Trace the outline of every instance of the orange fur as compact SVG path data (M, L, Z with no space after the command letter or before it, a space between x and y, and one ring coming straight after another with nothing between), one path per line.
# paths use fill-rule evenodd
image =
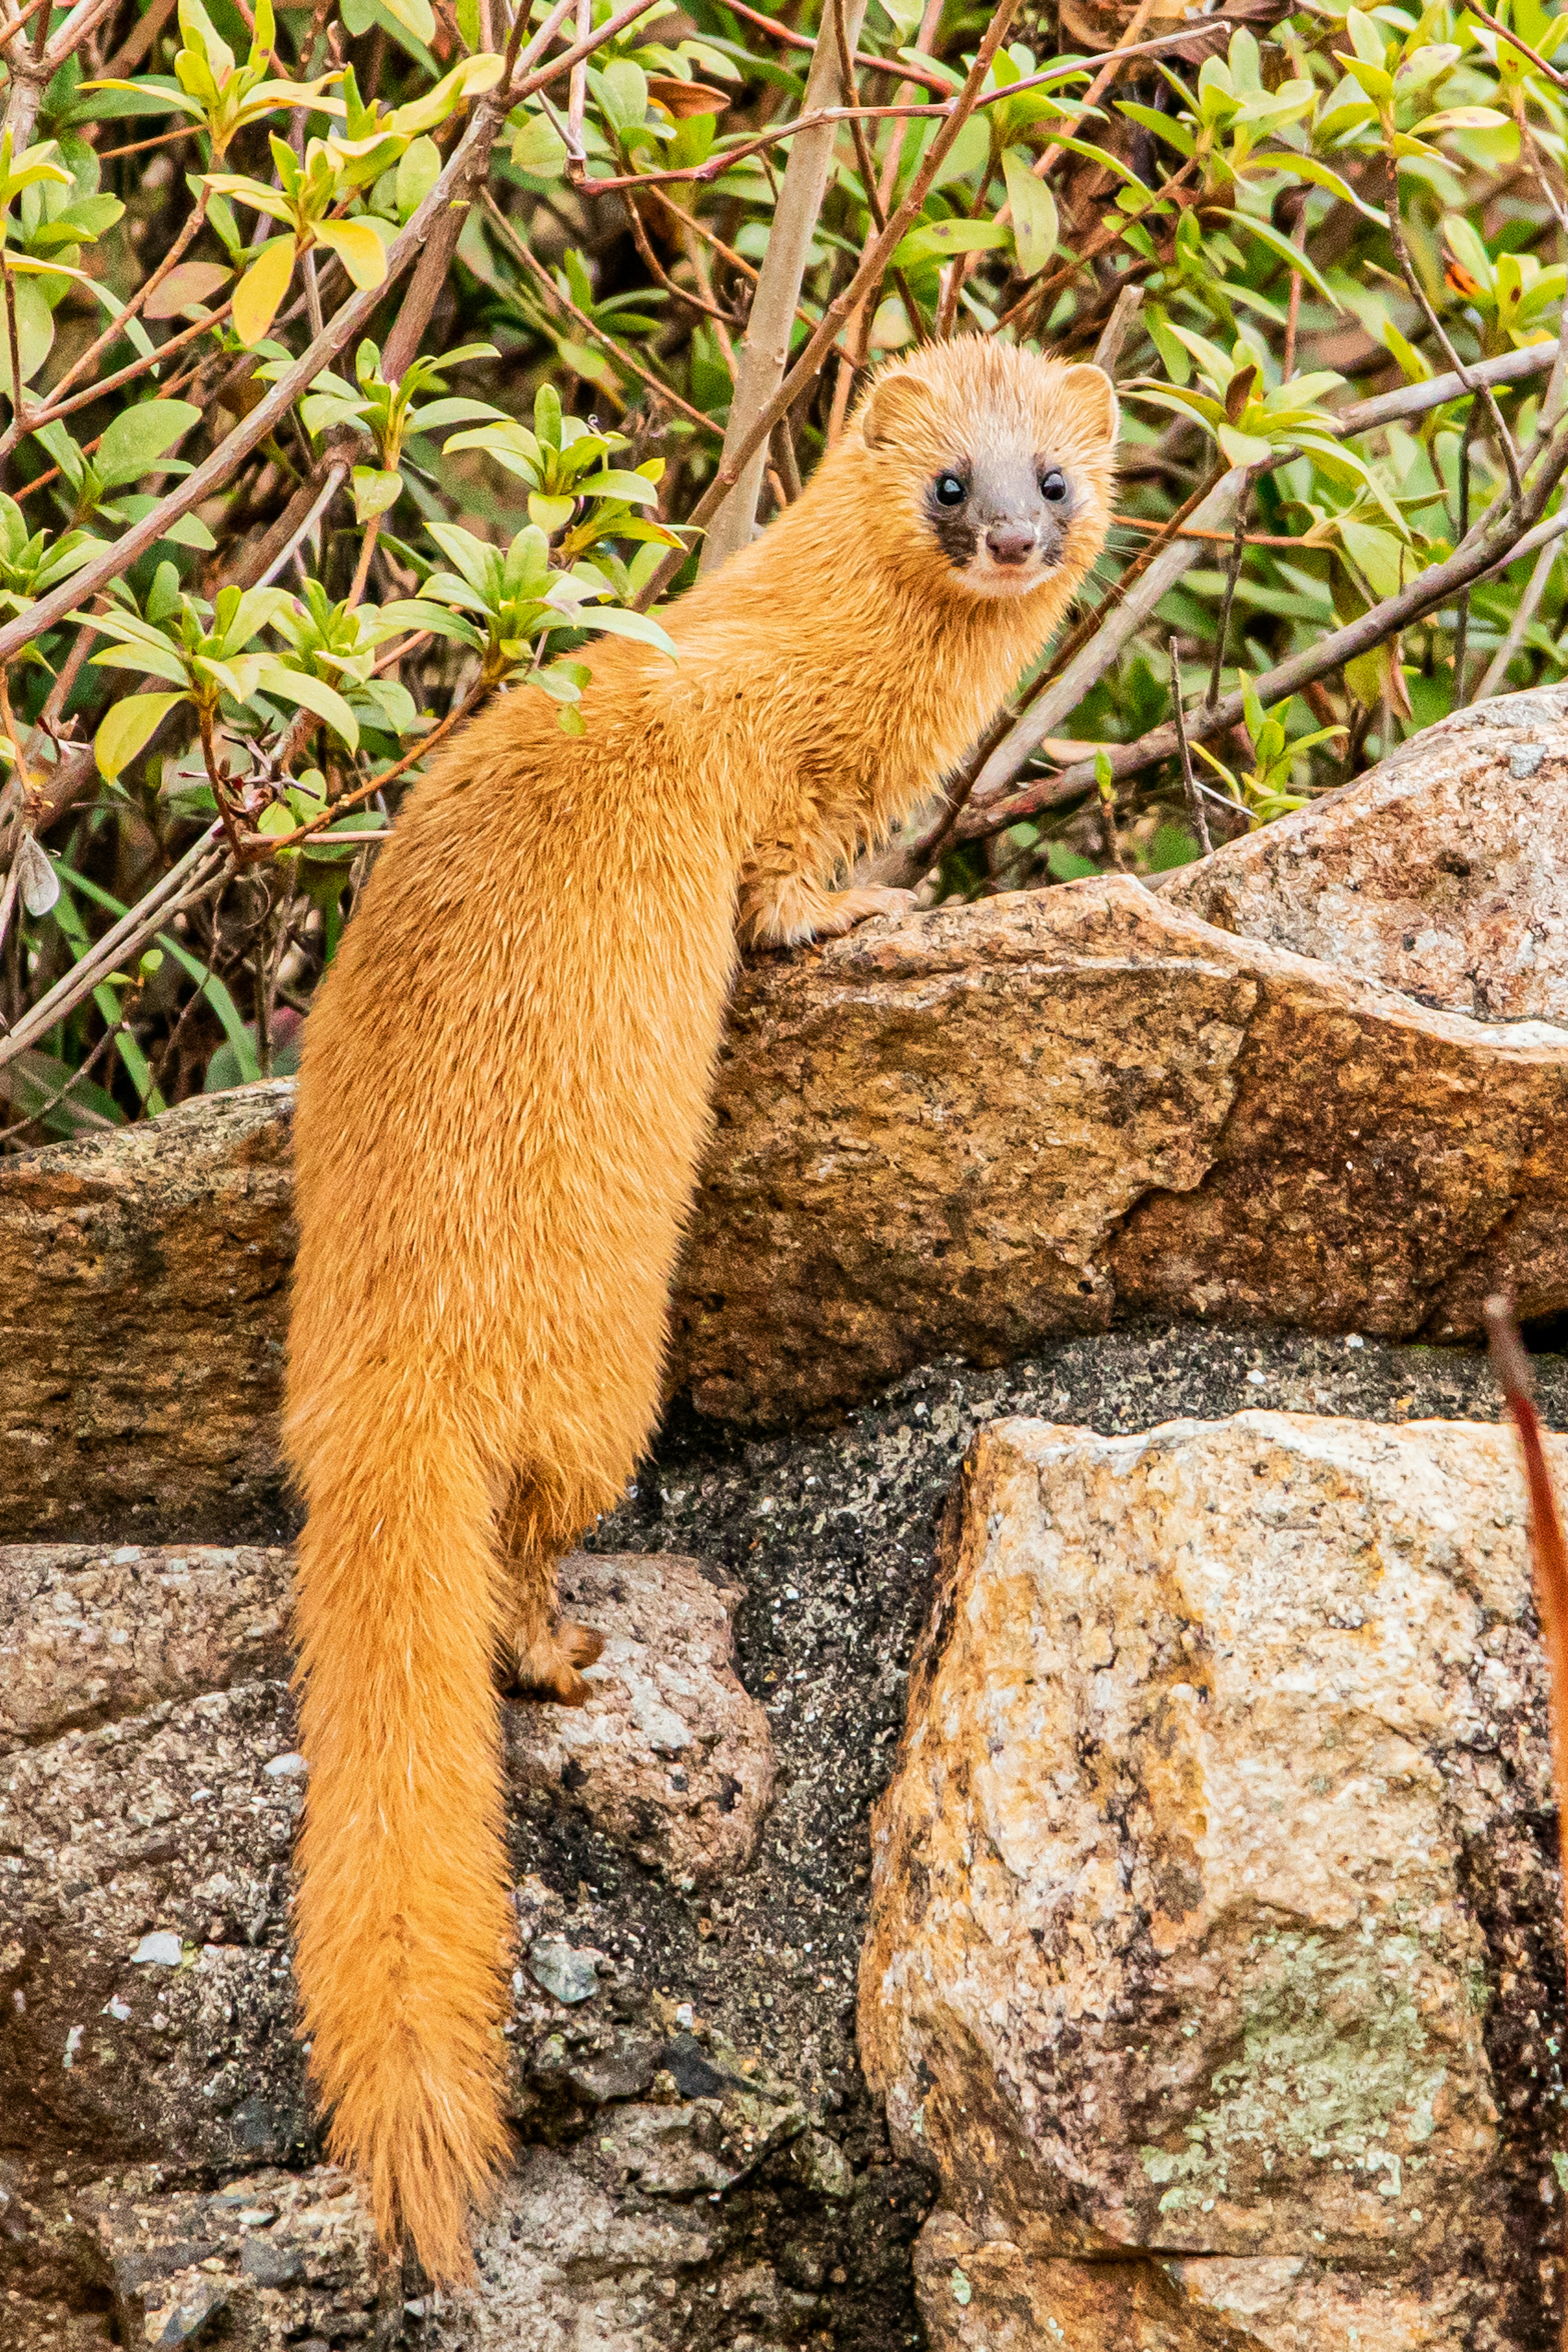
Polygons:
M593 653L581 739L563 739L541 695L504 696L450 748L411 795L308 1024L297 1121L298 1250L288 1375L287 1449L308 1510L298 1569L302 1744L311 1769L299 1856L297 1963L314 2080L331 2114L332 2153L365 2177L382 2235L407 2234L437 2279L467 2273L466 2214L505 2158L500 2020L510 1924L494 1663L508 1642L527 1685L574 1701L594 1637L555 1621L554 1562L595 1515L614 1507L658 1417L669 1282L700 1156L737 933L785 944L846 928L891 894L833 890L834 873L930 793L1037 654L1104 541L1115 414L1103 376L966 341L896 365L794 508L670 615L680 662L614 639ZM938 552L920 505L926 483L980 439L1063 462L1086 493L1058 565L1022 594L977 594Z

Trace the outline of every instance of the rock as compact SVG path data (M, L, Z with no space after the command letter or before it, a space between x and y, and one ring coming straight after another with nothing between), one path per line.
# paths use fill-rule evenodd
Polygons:
M1507 1281L1531 1318L1568 1307L1568 1033L1535 1023L1500 1026L1429 1009L1359 976L1214 929L1131 882L1112 877L876 925L810 953L762 961L742 976L719 1076L716 1135L674 1306L672 1379L702 1418L772 1426L840 1408L932 1357L1002 1363L1059 1335L1150 1314L1448 1339L1476 1332L1486 1289ZM279 1524L287 1507L274 1454L287 1246L287 1087L271 1086L189 1107L125 1136L52 1148L0 1164L0 1512L17 1533L172 1528L187 1537Z
M0 1162L0 1524L9 1536L93 1534L111 1488L115 1533L164 1530L218 1538L280 1526L277 1422L292 1240L287 1130L292 1088L277 1082L189 1101L161 1116L67 1150L19 1154Z
M528 1955L528 1969L537 1982L565 2006L590 2000L599 1989L596 1956L575 1950L558 1939L545 1938L535 1943Z
M741 1597L738 1588L706 1580L695 1559L579 1555L562 1566L563 1603L607 1636L603 1655L586 1675L595 1694L580 1710L517 1707L509 1711L510 1764L515 1784L551 1808L566 1803L587 1813L645 1863L695 1885L731 1874L748 1858L772 1791L773 1768L766 1717L737 1680L732 1664L731 1613Z
M16 1746L133 1713L162 1698L188 1697L284 1670L287 1556L277 1549L41 1546L8 1548L0 1585L0 1755Z
M371 2230L350 2182L332 2167L319 2167L296 2174L271 2169L243 2176L214 2193L167 2190L160 2176L146 2168L110 2177L78 2200L81 2219L90 2229L106 2263L126 2341L159 2347L231 2343L252 2352L299 2352L301 2337L333 2347L367 2340L379 2322L384 2331L401 2315L402 2294L375 2253Z
M909 2249L933 2198L926 2170L894 2154L854 2061L852 1990L866 1914L867 1813L894 1761L915 1637L929 1613L936 1517L975 1428L1012 1412L1138 1429L1171 1412L1222 1415L1252 1400L1351 1414L1495 1412L1484 1360L1458 1351L1182 1327L1055 1341L1011 1371L929 1368L834 1428L734 1446L673 1433L624 1507L593 1536L601 1552L700 1556L747 1594L734 1614L737 1672L763 1706L778 1766L771 1804L747 1856L688 1892L670 1868L651 1866L557 1782L518 1789L511 1830L520 1935L601 1956L595 1998L564 2009L518 1965L510 2023L517 2162L477 2239L478 2302L432 2296L414 2273L361 2272L347 2210L317 2266L307 2241L292 2284L262 2284L292 2269L289 2180L306 2210L339 2208L300 2084L287 1958L288 1832L304 1784L267 1766L295 1754L281 1654L223 1648L225 1571L197 1547L141 1554L139 1635L152 1664L141 1711L83 1723L69 1681L4 1776L27 1771L28 1819L0 1813L0 2114L26 2161L0 2162L0 2345L14 2352L99 2352L147 2342L145 2318L184 2307L187 2271L223 2288L206 2334L241 2352L320 2352L375 2342L385 2352L787 2352L832 2338L838 2352L894 2352L918 2338ZM1500 2104L1540 2096L1528 2009L1551 2019L1563 1997L1543 1969L1540 1886L1505 1838L1471 1852L1473 1897L1516 1977L1491 2054ZM159 1686L176 1645L158 1628L172 1560L186 1562L182 1638L214 1675ZM26 1584L47 1625L53 1591L107 1557L75 1546ZM670 2174L713 2165L727 2185L671 2197L639 2186L654 2158ZM1568 1362L1537 1360L1548 1419L1568 1422ZM180 1967L131 1966L138 1940L178 1934ZM690 2119L616 2137L615 2116L628 2108ZM56 1656L13 1608L14 1656ZM1528 2171L1521 2211L1537 2231L1553 2221ZM1239 2288L1211 2256L1216 2327ZM1080 2294L1115 2284L1100 2263L1067 2265ZM281 1610L288 1559L278 1551L267 1572ZM190 1803L154 1820L157 1790ZM191 1743L178 1774L166 1743Z
M1560 2235L1552 2163L1564 2087L1555 2036L1563 1962L1545 1728L1545 1671L1532 1630L1521 1477L1509 1432L1436 1423L1393 1429L1264 1412L1113 1439L1032 1421L999 1422L972 1444L893 1785L875 1815L873 1914L860 1977L862 2061L885 2095L894 2146L936 2167L946 2220L933 2225L920 2276L936 2345L1044 2343L1064 2297L1083 2340L1335 2348L1364 2304L1367 2345L1526 2347L1542 2324L1541 2262ZM1149 2316L1097 2340L1111 2288ZM972 2292L956 2317L940 2284L957 2263ZM1176 2319L1152 2263L1163 2256L1181 2297Z
M33 1546L0 1550L0 1621L10 1679L11 1759L0 1768L0 1867L7 1868L7 1975L19 2002L9 2062L0 2058L0 2092L46 2112L109 2160L136 2160L152 2146L191 2165L290 2160L312 2143L287 1950L287 1864L305 1784L281 1647L289 1570L287 1552ZM773 1782L767 1717L733 1673L729 1614L737 1589L705 1579L696 1561L627 1557L567 1562L564 1586L608 1636L591 1701L579 1711L508 1707L508 1752L519 1801L568 1808L593 1830L690 1881L743 1864L754 1844ZM600 1989L595 1956L549 1937L532 1942L532 1976L563 2004L587 2000ZM256 2065L242 2056L253 2033L267 2045Z
M1542 1020L1568 1025L1568 688L1558 685L1469 707L1414 738L1359 781L1157 881L1161 896L1213 925L1355 971L1437 1006L1491 1021Z

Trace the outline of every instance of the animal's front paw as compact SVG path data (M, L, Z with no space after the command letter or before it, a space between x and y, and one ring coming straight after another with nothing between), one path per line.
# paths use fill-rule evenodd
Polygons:
M870 885L831 895L825 918L816 926L820 937L841 936L863 920L877 917L898 915L913 910L916 904L915 893L912 889Z

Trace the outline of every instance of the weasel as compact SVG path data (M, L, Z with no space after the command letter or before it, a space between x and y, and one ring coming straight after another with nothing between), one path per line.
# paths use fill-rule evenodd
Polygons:
M1106 537L1118 411L1103 373L968 339L926 349L883 372L799 501L668 615L678 659L614 638L591 653L580 738L564 738L543 695L509 694L472 722L411 793L306 1025L295 1139L299 1231L287 1371L286 1449L307 1509L296 1588L301 1744L309 1767L295 1927L302 2020L333 2156L363 2179L383 2242L406 2236L437 2282L471 2276L466 2220L506 2159L501 2024L512 1916L504 1835L497 1655L536 1696L579 1704L599 1637L555 1613L555 1563L591 1521L617 1504L658 1419L671 1274L707 1133L709 1092L737 945L796 946L910 902L908 893L832 887L856 851L913 809L966 750L1042 646Z

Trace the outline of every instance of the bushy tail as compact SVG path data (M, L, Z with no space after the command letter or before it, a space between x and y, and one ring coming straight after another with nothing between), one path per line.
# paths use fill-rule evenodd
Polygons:
M313 2077L330 2115L329 2151L365 2181L383 2242L406 2236L438 2283L472 2275L465 2220L503 2161L501 1989L510 1930L493 1661L497 1597L489 1494L476 1448L448 1420L404 1416L398 1400L357 1390L347 1410L315 1413L314 1460L300 1464L311 1507L300 1547L297 1600L303 1748L308 1766L295 1951Z

